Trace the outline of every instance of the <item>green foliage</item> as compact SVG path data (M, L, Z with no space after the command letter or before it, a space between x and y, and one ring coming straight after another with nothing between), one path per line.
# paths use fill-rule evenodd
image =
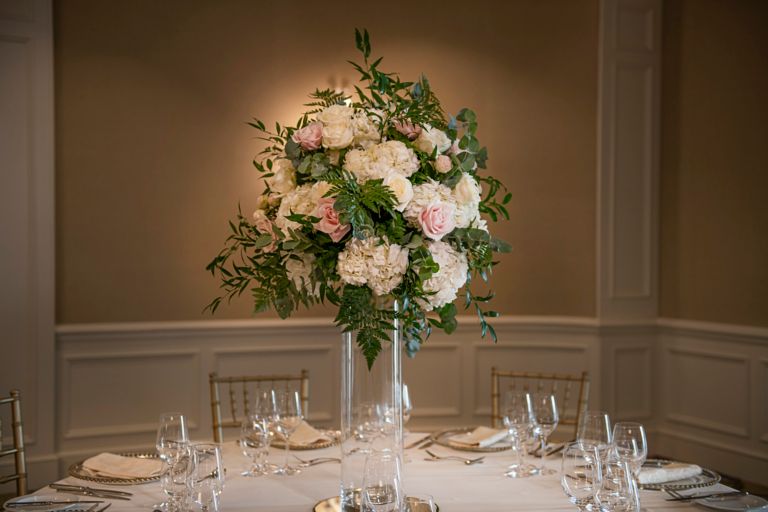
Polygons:
M344 332L356 333L356 341L362 350L370 370L382 347L382 342L390 342L390 331L394 330L393 321L395 317L394 311L390 309L382 309L377 307L371 290L366 286L345 285L342 292L339 311L335 319L336 324L342 328Z

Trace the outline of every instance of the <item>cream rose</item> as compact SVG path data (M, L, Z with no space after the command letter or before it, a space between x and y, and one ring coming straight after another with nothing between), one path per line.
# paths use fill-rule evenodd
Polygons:
M274 161L272 167L271 171L273 175L264 179L272 192L278 196L283 196L296 188L295 170L290 160L280 158Z
M417 148L423 152L431 154L436 146L438 154L443 153L451 147L451 142L447 135L443 131L426 124L414 143Z
M452 163L450 157L446 155L438 155L435 161L434 167L438 172L442 173L446 173L452 169Z
M344 124L348 124L354 114L354 108L343 105L337 104L326 108L316 115L316 119L326 125L343 123Z
M354 138L354 133L350 123L336 123L334 124L324 125L322 131L322 142L323 146L329 149L342 149L349 146L352 142Z
M481 199L481 190L479 185L473 177L467 173L462 173L462 177L456 185L453 191L454 196L458 205L461 206L479 203Z
M383 184L389 187L392 191L396 198L398 203L396 207L397 211L403 212L413 197L413 187L409 179L402 175L395 173L389 175L384 179Z

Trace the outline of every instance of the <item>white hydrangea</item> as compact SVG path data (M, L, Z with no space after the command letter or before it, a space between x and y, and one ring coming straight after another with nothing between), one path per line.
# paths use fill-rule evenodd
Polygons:
M464 228L469 227L470 223L479 216L479 206L481 199L481 189L477 181L469 173L463 173L461 178L453 190L453 194L456 205L455 220L457 228Z
M443 153L451 147L451 141L445 132L426 124L416 140L414 141L414 145L420 150L431 155L435 147L437 147L437 154Z
M423 209L438 200L447 203L455 205L455 199L450 188L436 181L431 180L422 184L413 187L413 196L403 212L404 217L414 226L419 226L418 219Z
M365 240L361 240L354 238L348 242L344 250L339 255L337 269L343 283L361 286L366 284L377 295L385 295L389 293L401 283L408 266L408 250L396 244L389 244L376 237L371 237Z
M396 173L408 178L419 169L419 161L414 151L400 141L387 141L375 144L364 150L350 150L345 157L344 168L356 176L357 182L362 183L370 179L386 179L389 175Z
M419 300L420 304L428 311L438 308L455 300L458 294L459 289L463 287L467 280L468 264L466 255L456 251L450 244L440 241L428 241L427 247L431 254L433 259L441 268L429 279L424 282L423 289L427 292L435 292L427 297L427 301Z
M308 253L302 253L298 255L302 259L287 258L285 262L285 266L288 278L291 279L298 290L305 289L309 291L311 286L311 282L310 277L316 257L312 254ZM319 283L316 283L313 295L319 294Z
M273 161L271 170L272 176L265 178L267 184L275 196L280 197L295 189L296 185L296 181L295 176L296 172L290 160L282 158Z
M354 136L353 140L353 144L365 148L367 148L381 141L381 136L379 131L380 123L380 118L360 109L352 118L352 128ZM380 115L381 113L377 111L372 111Z
M313 200L312 185L305 184L298 187L284 196L277 211L275 223L278 227L284 230L300 228L300 224L294 221L287 219L287 217L293 214L299 214L310 215L314 210L316 204Z

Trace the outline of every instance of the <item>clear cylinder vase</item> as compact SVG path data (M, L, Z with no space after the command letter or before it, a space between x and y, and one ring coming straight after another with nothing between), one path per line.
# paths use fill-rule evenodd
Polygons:
M403 442L402 391L402 343L398 320L393 320L394 329L389 332L389 342L383 342L381 352L369 370L363 351L358 346L356 332L342 333L341 397L341 472L340 495L342 512L355 512L360 510L360 495L366 459L375 452L392 452L402 464ZM397 302L393 305L397 312Z

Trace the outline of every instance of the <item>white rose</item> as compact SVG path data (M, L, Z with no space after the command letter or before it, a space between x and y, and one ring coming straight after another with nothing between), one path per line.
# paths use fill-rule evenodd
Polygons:
M456 185L453 191L454 196L458 205L461 206L469 205L479 203L481 199L481 192L480 187L476 180L470 175L467 173L462 173L462 177Z
M411 183L406 177L396 173L392 173L384 179L383 184L387 186L391 189L397 200L398 204L396 207L397 211L403 212L413 197L413 188Z
M349 146L352 142L354 138L354 134L351 123L345 122L324 125L322 131L322 143L325 148L332 149L342 149Z
M278 159L273 162L271 171L273 175L264 179L272 192L278 196L282 196L290 192L296 188L295 170L289 159Z
M316 119L326 125L333 124L349 124L354 113L354 108L339 104L337 104L326 108L316 115Z
M438 154L443 153L451 147L451 142L447 135L442 131L429 125L424 125L424 128L414 143L419 150L431 154L436 146Z

